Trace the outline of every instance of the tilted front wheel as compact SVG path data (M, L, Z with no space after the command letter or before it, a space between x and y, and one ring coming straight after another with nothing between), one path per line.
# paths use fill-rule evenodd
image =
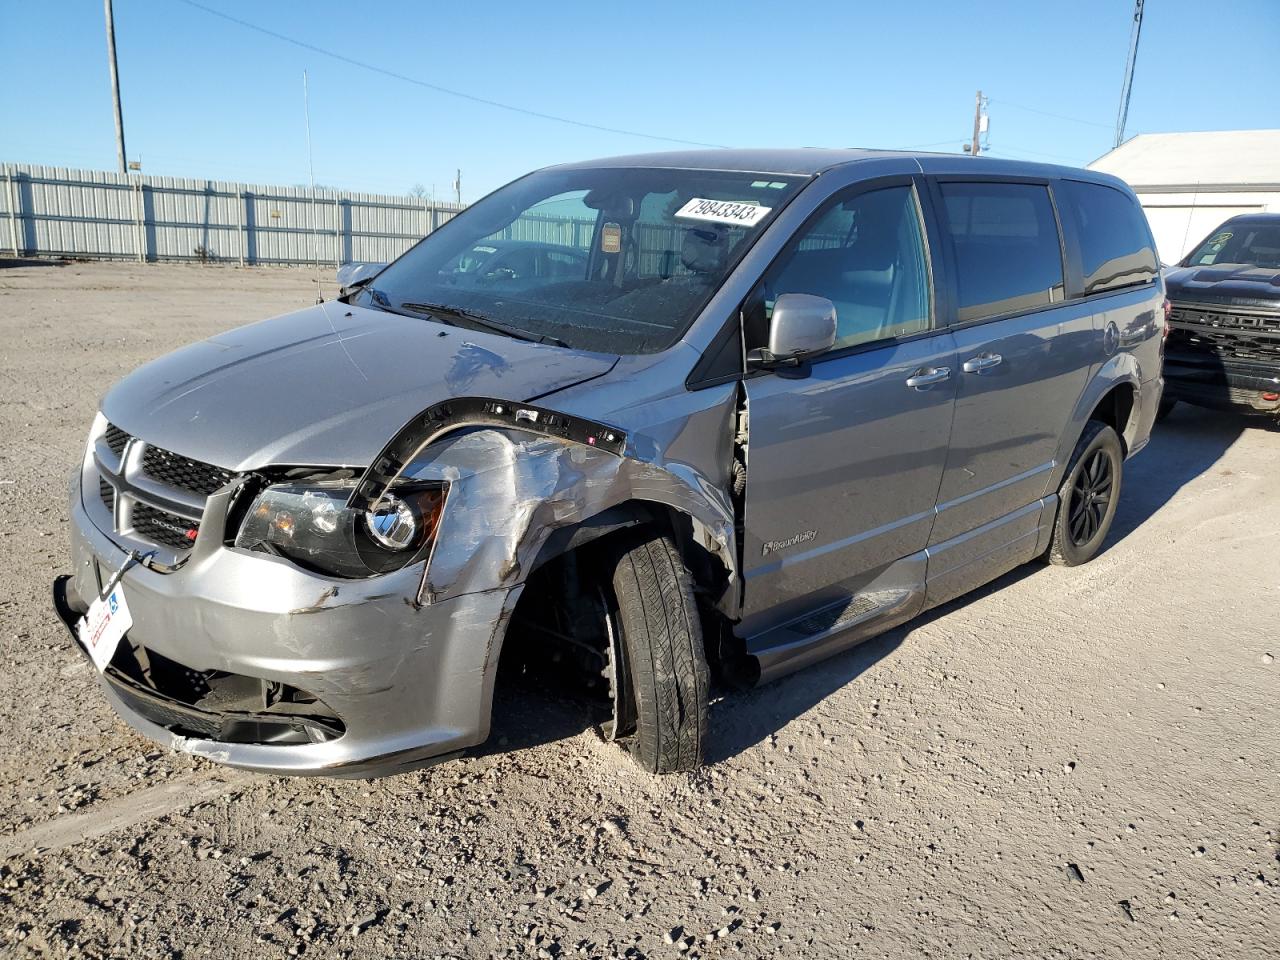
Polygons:
M1047 555L1049 562L1056 565L1074 566L1090 561L1102 546L1113 521L1120 493L1124 455L1120 439L1112 427L1099 421L1089 421L1077 445L1071 466L1058 492L1059 502L1051 546Z
M627 706L634 729L620 741L639 765L654 774L694 770L702 763L708 724L709 674L691 578L672 540L653 531L620 551L611 577L616 609L617 646L623 663L613 663L613 669L626 671ZM615 697L619 696L619 682L614 681Z

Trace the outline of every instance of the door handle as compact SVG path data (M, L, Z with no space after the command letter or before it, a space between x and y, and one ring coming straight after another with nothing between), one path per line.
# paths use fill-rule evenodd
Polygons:
M947 380L951 377L951 369L947 367L925 367L918 370L904 382L909 388L922 389Z
M1002 363L1002 355L991 353L984 353L967 360L963 363L963 370L967 373L977 373L994 367Z

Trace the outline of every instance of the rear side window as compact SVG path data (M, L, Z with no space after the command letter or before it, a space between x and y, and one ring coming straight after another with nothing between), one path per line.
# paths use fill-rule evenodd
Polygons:
M1066 180L1057 187L1061 205L1074 222L1080 242L1084 293L1089 294L1150 282L1158 273L1158 262L1144 215L1136 202L1125 193L1103 185Z
M1061 248L1056 219L1046 186L1012 182L940 183L946 217L946 226L955 252L958 294L958 321L967 322L1032 309L1063 300L1064 283Z

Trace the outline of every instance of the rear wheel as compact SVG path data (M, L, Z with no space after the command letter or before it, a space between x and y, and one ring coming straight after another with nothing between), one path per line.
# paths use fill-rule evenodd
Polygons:
M609 633L616 736L638 765L653 773L666 773L693 770L702 763L708 726L709 674L691 578L671 538L651 530L616 552L611 579L614 607L609 613Z
M1112 427L1099 421L1089 421L1077 446L1071 466L1058 492L1059 501L1051 545L1047 555L1048 562L1056 565L1073 566L1090 561L1101 548L1113 521L1120 493L1124 455L1120 439Z

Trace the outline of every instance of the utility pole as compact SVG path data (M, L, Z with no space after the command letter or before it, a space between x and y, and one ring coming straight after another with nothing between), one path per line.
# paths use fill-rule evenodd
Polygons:
M115 40L112 0L104 0L104 6L110 77L112 88L119 172L123 175L127 175L127 167L121 101L120 97Z
M980 151L980 145L979 140L981 129L981 119L983 98L981 90L978 90L976 94L972 139L969 153L976 157Z
M456 172L456 177L452 187L454 187L456 203L460 206L461 204L461 171L459 167Z
M313 258L317 271L319 270L319 257L317 231L316 192L311 136L309 104L309 83L307 70L303 69L304 120L306 144L309 168L311 237Z
M1144 0L1135 0L1135 8L1131 33L1129 53L1127 59L1113 146L1117 148L1123 143L1138 49L1143 15Z

